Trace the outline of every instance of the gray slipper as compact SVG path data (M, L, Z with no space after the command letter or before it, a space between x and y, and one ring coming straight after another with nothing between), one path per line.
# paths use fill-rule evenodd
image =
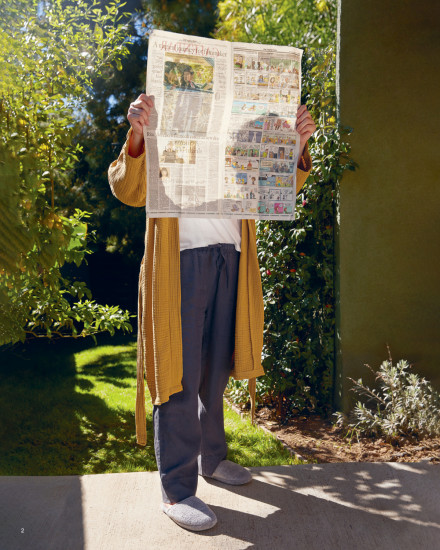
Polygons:
M191 496L167 508L162 501L162 509L175 523L184 528L195 531L200 531L212 528L217 522L217 518L213 511L202 500L195 496Z
M211 476L206 476L222 482L227 484L236 485L241 485L250 482L252 479L252 475L247 469L240 465L231 461L227 460L222 460L219 464L214 472Z

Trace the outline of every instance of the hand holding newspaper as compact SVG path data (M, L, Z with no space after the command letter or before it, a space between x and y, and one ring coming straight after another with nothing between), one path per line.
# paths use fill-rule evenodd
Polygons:
M301 59L303 51L292 47L234 43L154 30L149 39L146 93L156 99L149 126L144 128L147 162L147 191L146 210L149 217L188 217L293 220L295 215L296 189L296 175L300 138L295 128L297 112L301 96Z

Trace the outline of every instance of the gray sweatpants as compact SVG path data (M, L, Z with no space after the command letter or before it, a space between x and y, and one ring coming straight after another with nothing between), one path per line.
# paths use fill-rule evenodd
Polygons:
M177 502L196 494L198 474L211 475L227 454L223 412L223 395L231 372L234 347L236 299L237 295L238 270L240 254L232 244L220 244L180 251L181 273L181 305L183 360L183 391L171 395L169 401L153 407L154 443L157 464L160 476L163 501L169 503Z

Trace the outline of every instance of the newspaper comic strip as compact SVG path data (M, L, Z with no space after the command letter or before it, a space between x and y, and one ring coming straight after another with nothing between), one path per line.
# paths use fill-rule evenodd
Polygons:
M301 58L303 51L292 47L234 43L154 30L149 39L146 93L155 97L155 110L150 117L150 126L144 128L147 159L147 192L146 209L149 217L201 217L294 220L296 192L296 173L299 150L299 137L295 129L297 112L301 95Z

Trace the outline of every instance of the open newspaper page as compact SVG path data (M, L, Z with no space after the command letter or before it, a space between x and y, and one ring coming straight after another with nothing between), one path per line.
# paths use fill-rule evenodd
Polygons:
M293 47L260 45L213 40L162 31L152 31L149 41L146 93L155 97L155 110L150 119L150 125L144 129L147 158L147 194L146 209L149 217L201 217L294 220L296 192L296 172L299 150L299 137L295 129L297 109L300 103L302 50Z

